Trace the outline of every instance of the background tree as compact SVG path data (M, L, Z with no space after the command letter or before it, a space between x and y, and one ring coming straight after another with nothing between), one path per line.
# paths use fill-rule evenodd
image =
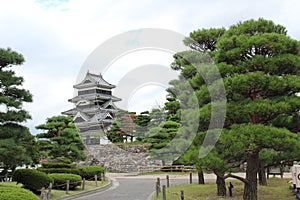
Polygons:
M119 143L123 142L123 136L120 134L118 134L121 130L117 122L115 121L113 121L111 126L110 130L107 131L107 136L108 140L112 142L113 143Z
M162 160L162 164L166 166L166 161L171 160L170 157L172 157L171 152L162 150L165 146L169 144L172 139L174 138L177 133L179 127L179 123L171 121L165 121L167 122L162 122L158 125L151 128L149 130L146 134L146 136L142 141L142 142L151 144L150 148L149 146L148 154L152 156L152 158Z
M0 161L2 166L6 169L10 169L14 170L17 166L38 164L40 159L36 143L34 136L30 134L29 129L23 126L17 124L11 123L6 123L5 125L1 125L0 132Z
M24 81L23 77L16 76L15 72L9 68L18 65L22 65L25 61L23 56L9 48L5 49L0 48L0 108L1 106L0 115L0 163L6 168L11 168L13 169L17 166L25 164L37 164L39 159L35 147L35 142L34 137L30 134L29 129L19 124L31 118L30 117L29 113L23 109L23 102L32 102L32 96L29 91L21 88Z
M165 121L165 115L163 110L159 109L153 109L151 112L147 111L142 112L139 114L134 113L136 112L132 112L124 111L122 110L117 113L114 121L111 128L108 132L108 139L114 143L117 142L122 142L127 141L127 137L129 137L132 142L133 138L134 138L138 141L139 141L143 142L143 138L147 137L146 135L150 128L155 127L157 127L164 119Z
M208 93L208 84L203 77L204 76L212 81L219 77L209 77L215 74L214 69L210 70L213 61L209 58L215 54L217 41L226 30L222 28L218 29L214 28L211 29L202 29L190 33L190 37L184 40L185 45L189 46L192 50L183 52L179 52L174 55L174 61L171 65L172 69L180 71L179 80L171 81L172 87L167 89L171 95L172 99L171 104L167 103L168 109L172 111L179 120L181 111L179 103L180 99L175 93L179 93L179 91L184 90L182 85L188 83L193 90L194 90L198 100L196 104L201 108L200 112L198 114L200 117L198 123L198 133L189 149L174 163L182 164L195 165L198 170L199 182L200 184L204 184L204 177L203 169L211 172L220 171L221 175L227 168L227 166L213 161L217 161L217 159L212 159L208 158L213 156L208 155L204 158L199 159L199 149L202 145L210 124L210 114L212 101ZM223 196L226 194L225 180L219 180L222 176L217 176L218 195ZM223 96L215 101L224 101ZM209 170L209 166L215 166ZM202 74L198 73L202 70ZM182 100L188 97L182 98Z
M128 137L130 141L133 142L133 140L136 136L135 134L137 126L136 123L135 123L137 119L136 114L135 112L130 112L122 110L121 110L117 112L113 123L111 129L108 131L107 136L110 141L114 143L128 141Z
M46 155L51 158L64 157L68 158L74 162L81 160L85 160L86 156L84 152L85 147L81 139L78 131L75 125L72 121L73 121L72 117L66 116L54 116L47 119L45 124L38 125L36 128L45 131L44 133L37 134L38 142L41 151Z
M120 135L121 135L126 142L128 141L128 137L132 143L135 135L136 129L136 123L135 125L136 117L136 113L134 112L130 112L128 113L123 113L125 114L121 115L120 122L120 130L116 133Z
M136 116L136 121L135 119L136 129L135 136L136 136L138 141L142 141L142 140L145 136L146 132L149 130L150 126L149 126L151 119L151 117L149 111L144 111L137 115Z

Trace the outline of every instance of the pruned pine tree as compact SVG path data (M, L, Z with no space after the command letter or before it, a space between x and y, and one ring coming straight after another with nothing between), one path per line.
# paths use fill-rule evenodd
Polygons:
M0 165L5 168L15 169L17 166L38 164L39 160L39 156L36 147L35 139L31 134L28 128L27 128L20 124L22 123L31 118L31 117L27 111L23 109L23 104L32 102L32 96L28 90L21 88L24 82L24 78L16 75L15 71L11 70L13 66L18 66L23 64L25 60L22 55L8 48L6 49L0 48Z
M87 158L84 152L85 147L77 129L73 121L72 117L66 116L54 116L46 119L46 123L36 126L37 129L44 131L43 133L37 134L38 142L40 150L44 155L53 159L59 157L64 157L69 159L74 162L84 160Z
M194 89L197 96L200 109L199 131L198 135L200 144L210 123L212 101L207 84L202 74L197 73L197 62L203 58L202 53L210 55L218 69L225 87L227 100L226 117L223 130L218 142L211 154L217 159L209 159L203 163L202 167L218 166L219 159L226 162L219 169L212 169L219 177L224 178L231 176L244 182L244 200L257 200L257 176L260 166L266 166L280 161L291 160L298 160L300 156L297 149L299 145L299 137L298 132L300 101L299 93L300 89L300 71L299 42L289 37L284 26L278 25L271 21L260 18L256 20L249 20L232 25L228 30L222 29L202 29L192 32L189 38L184 39L185 44L191 48L192 52L181 52L174 55L175 60L171 67L179 71L190 83ZM245 161L247 163L246 178L229 175L225 176L223 166L230 168ZM199 52L199 57L195 56L195 52ZM218 84L217 80L210 85ZM266 150L271 153L266 155ZM292 152L287 154L283 152Z

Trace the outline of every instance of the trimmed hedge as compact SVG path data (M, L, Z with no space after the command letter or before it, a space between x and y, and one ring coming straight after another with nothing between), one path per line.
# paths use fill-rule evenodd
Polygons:
M60 162L43 162L42 165L43 168L74 168L75 166L75 164L64 163Z
M1 186L0 189L0 200L39 200L39 199L35 194L28 190L22 188L10 187L5 186Z
M79 174L81 177L86 179L87 180L92 179L96 176L94 175L97 175L99 180L101 177L101 173L102 175L105 171L105 168L98 166L83 166L81 167L77 167L77 170L78 168L80 172Z
M72 190L76 188L76 187L81 185L82 178L81 177L81 176L73 174L55 173L47 175L54 180L53 188L60 189L66 189L66 184L68 179L70 182L69 189Z
M48 174L55 173L60 173L73 174L80 175L80 173L79 169L75 168L44 168L40 167L39 169L38 167L38 170L44 172Z
M72 163L71 159L64 157L57 157L53 160L51 161L54 162L52 161L56 162L54 161L58 162L71 164Z
M47 188L49 185L49 183L53 183L53 180L49 177L48 177L46 173L37 170L31 169L19 169L15 171L14 170L12 177L14 182L15 181L18 183L22 183L24 187L25 188L30 190L36 193L44 187Z

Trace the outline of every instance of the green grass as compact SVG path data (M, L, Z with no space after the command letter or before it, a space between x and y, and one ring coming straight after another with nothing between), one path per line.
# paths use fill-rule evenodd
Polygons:
M7 181L9 182L0 182L0 186L4 186L17 187L22 187L22 184L19 183L18 185L16 182Z
M179 194L182 189L185 195L185 200L205 200L209 197L210 200L226 199L237 200L243 200L243 188L244 186L242 182L234 180L230 180L234 186L233 193L233 197L229 198L230 197L222 198L216 195L217 191L216 184L212 182L207 183L204 185L192 184L180 185L167 188L167 200L179 199ZM294 200L295 196L290 192L289 187L289 179L270 178L268 181L268 186L258 186L258 199L263 200ZM156 195L154 194L150 200L156 200ZM158 199L162 199L162 196L160 192ZM227 187L229 184L229 179L226 183ZM228 189L227 192L228 194Z
M65 196L77 194L81 192L83 192L82 187L81 189L81 185L79 188L78 186L75 190L69 191L69 194L66 194L66 191L62 190L57 190L53 189L51 193L51 197L50 200L55 200ZM95 181L86 181L85 189L84 191L86 191L98 188L103 186L109 183L106 177L106 181L103 183L100 181L98 181L98 187L96 187ZM22 184L18 184L17 186L16 182L0 182L0 186L20 187L22 187Z
M86 181L85 184L85 190L82 190L81 186L76 188L77 189L69 191L69 194L66 194L66 191L60 190L52 190L51 195L51 196L50 200L55 200L65 196L77 194L81 192L90 190L98 188L108 184L108 181L106 177L106 181L103 183L100 181L98 181L98 187L96 187L95 181Z

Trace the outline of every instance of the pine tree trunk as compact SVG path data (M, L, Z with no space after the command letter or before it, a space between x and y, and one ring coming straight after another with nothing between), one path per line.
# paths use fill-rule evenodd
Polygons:
M219 176L218 175L216 180L217 188L217 194L218 196L222 196L225 197L226 195L226 188L225 179Z
M259 181L259 185L266 186L267 186L266 175L265 169L262 163L259 163L259 169L258 173Z
M257 175L259 166L258 161L259 161L258 157L259 159L258 153L259 155L259 151L250 151L252 152L248 152L247 159L246 177L246 181L247 181L245 184L244 191L243 200L257 200Z
M203 171L204 170L200 169L198 171L198 184L205 184L204 176Z

